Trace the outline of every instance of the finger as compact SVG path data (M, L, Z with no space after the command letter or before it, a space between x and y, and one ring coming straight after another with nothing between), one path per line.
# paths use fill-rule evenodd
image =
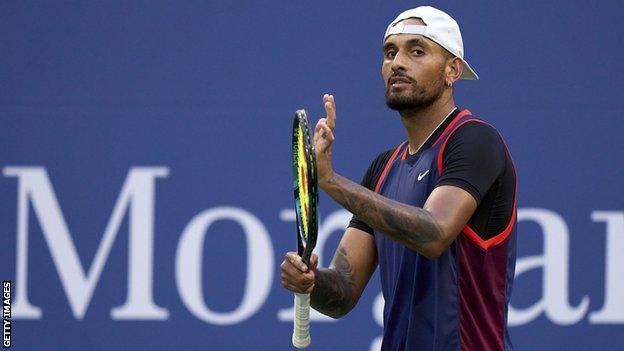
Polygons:
M299 277L302 273L295 267L290 263L288 261L287 263L283 263L280 270L280 276L281 278L291 282L292 283L296 282L299 278Z
M288 260L291 264L302 272L306 272L308 270L308 266L304 263L303 262L301 258L297 253L293 252L288 252L285 257L285 260Z
M327 124L323 124L319 127L321 127L321 136L326 139L333 142L335 139L333 132Z
M323 125L326 125L327 121L326 118L320 118L315 127L315 133L319 132Z
M312 253L310 257L310 261L308 265L308 266L312 273L317 267L318 265L318 255Z
M310 272L304 273L300 276L299 282L301 286L308 286L314 283L315 279L315 275L312 271L308 271Z
M336 116L336 110L335 101L333 95L327 95L326 94L327 98L324 98L324 106L327 116L327 124L333 132L334 128L335 130Z
M308 267L297 253L293 252L290 256L291 260L290 262L298 269L303 272L307 272L308 271Z
M307 277L311 280L311 284L314 284L315 280L315 271L311 270L307 273L306 272Z
M318 140L318 138L323 137L322 126L324 124L326 124L326 119L324 118L320 118L315 127L313 139L313 143L314 141L316 143Z
M300 280L303 273L289 262L286 262L281 265L280 270L280 277L294 283Z
M330 101L331 95L329 94L324 94L323 99L323 105L325 105L325 103Z
M283 286L290 286L295 287L298 291L303 291L311 287L315 282L313 276L305 276L299 275L301 276L295 277L291 276L282 272L281 277L280 275L280 280Z
M302 272L294 266L288 261L284 261L281 266L280 273L280 277L286 280L295 285L303 286L307 286L313 283L315 279L315 273L310 270L307 272Z
M317 144L321 141L321 137L324 140L328 140L332 143L335 139L333 132L326 123L326 119L321 119L323 120L320 120L315 129L314 141L315 145L319 145Z

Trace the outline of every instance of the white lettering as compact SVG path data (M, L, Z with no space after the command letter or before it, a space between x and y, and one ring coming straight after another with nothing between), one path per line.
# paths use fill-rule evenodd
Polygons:
M523 273L539 267L543 268L543 298L530 307L523 309L516 309L510 303L508 321L510 326L522 325L530 322L544 312L551 321L559 325L570 325L578 322L586 314L589 304L589 298L585 295L576 308L569 305L568 289L569 241L568 229L566 223L557 213L545 209L530 208L518 210L518 222L525 221L532 221L538 224L542 229L544 241L544 254L540 256L531 256L517 259L516 278Z
M595 211L591 213L591 219L595 222L605 222L607 235L606 248L605 301L601 310L590 313L589 318L590 323L596 324L601 323L607 324L624 323L624 256L622 253L624 250L624 212L618 211Z
M129 209L130 239L128 277L128 297L125 304L111 311L112 319L168 319L168 311L154 304L152 295L154 195L156 177L167 177L169 170L164 167L137 167L131 168L116 203L89 271L86 275L45 168L39 167L6 167L3 171L5 176L19 178L18 202L17 247L17 293L13 312L16 318L37 319L42 317L41 309L31 304L28 299L27 289L28 237L28 205L30 200L37 217L75 318L82 319L84 316L125 213Z
M372 314L373 312L373 317L375 321L379 326L383 328L383 313L385 302L382 292L379 292L373 303ZM382 346L383 336L379 336L374 339L373 340L369 349L371 351L380 351Z
M192 314L203 321L219 325L230 325L242 322L256 312L264 303L270 291L274 266L274 260L273 249L269 234L261 222L250 213L241 209L229 207L219 207L203 211L197 215L188 223L181 236L176 255L176 283L183 302ZM220 220L231 220L240 224L245 234L247 247L247 270L246 281L243 299L238 308L233 311L225 313L214 312L207 307L203 299L202 286L202 253L204 238L211 224Z

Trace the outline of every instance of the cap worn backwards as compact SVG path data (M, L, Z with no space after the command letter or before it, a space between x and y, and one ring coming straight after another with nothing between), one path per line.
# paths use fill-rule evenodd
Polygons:
M403 12L396 17L387 27L384 37L384 42L390 35L403 34L418 34L430 39L438 44L455 56L462 60L464 68L461 79L474 80L480 79L464 58L463 42L459 26L455 20L445 12L429 6L421 6ZM419 18L423 21L425 25L409 25L398 23L408 18Z

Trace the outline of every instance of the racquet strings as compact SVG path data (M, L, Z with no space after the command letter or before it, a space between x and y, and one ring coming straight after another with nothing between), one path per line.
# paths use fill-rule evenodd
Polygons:
M309 200L310 196L308 178L309 171L308 164L308 158L303 127L302 129L300 124L297 133L297 161L298 193L300 217L300 222L303 233L303 239L307 241L309 233L309 211L310 205Z

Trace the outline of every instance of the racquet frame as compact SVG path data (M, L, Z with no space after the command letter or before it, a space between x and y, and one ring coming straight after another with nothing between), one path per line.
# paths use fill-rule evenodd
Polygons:
M307 266L312 252L316 244L318 228L317 208L318 204L318 187L316 161L314 147L310 134L309 122L304 109L296 111L293 121L293 131L292 148L293 152L292 167L293 186L297 228L297 241L298 253ZM310 295L295 293L294 312L294 324L292 340L293 346L300 348L307 348L311 341L309 330ZM307 197L300 190L301 185L307 189ZM303 156L305 164L304 169L298 160Z

